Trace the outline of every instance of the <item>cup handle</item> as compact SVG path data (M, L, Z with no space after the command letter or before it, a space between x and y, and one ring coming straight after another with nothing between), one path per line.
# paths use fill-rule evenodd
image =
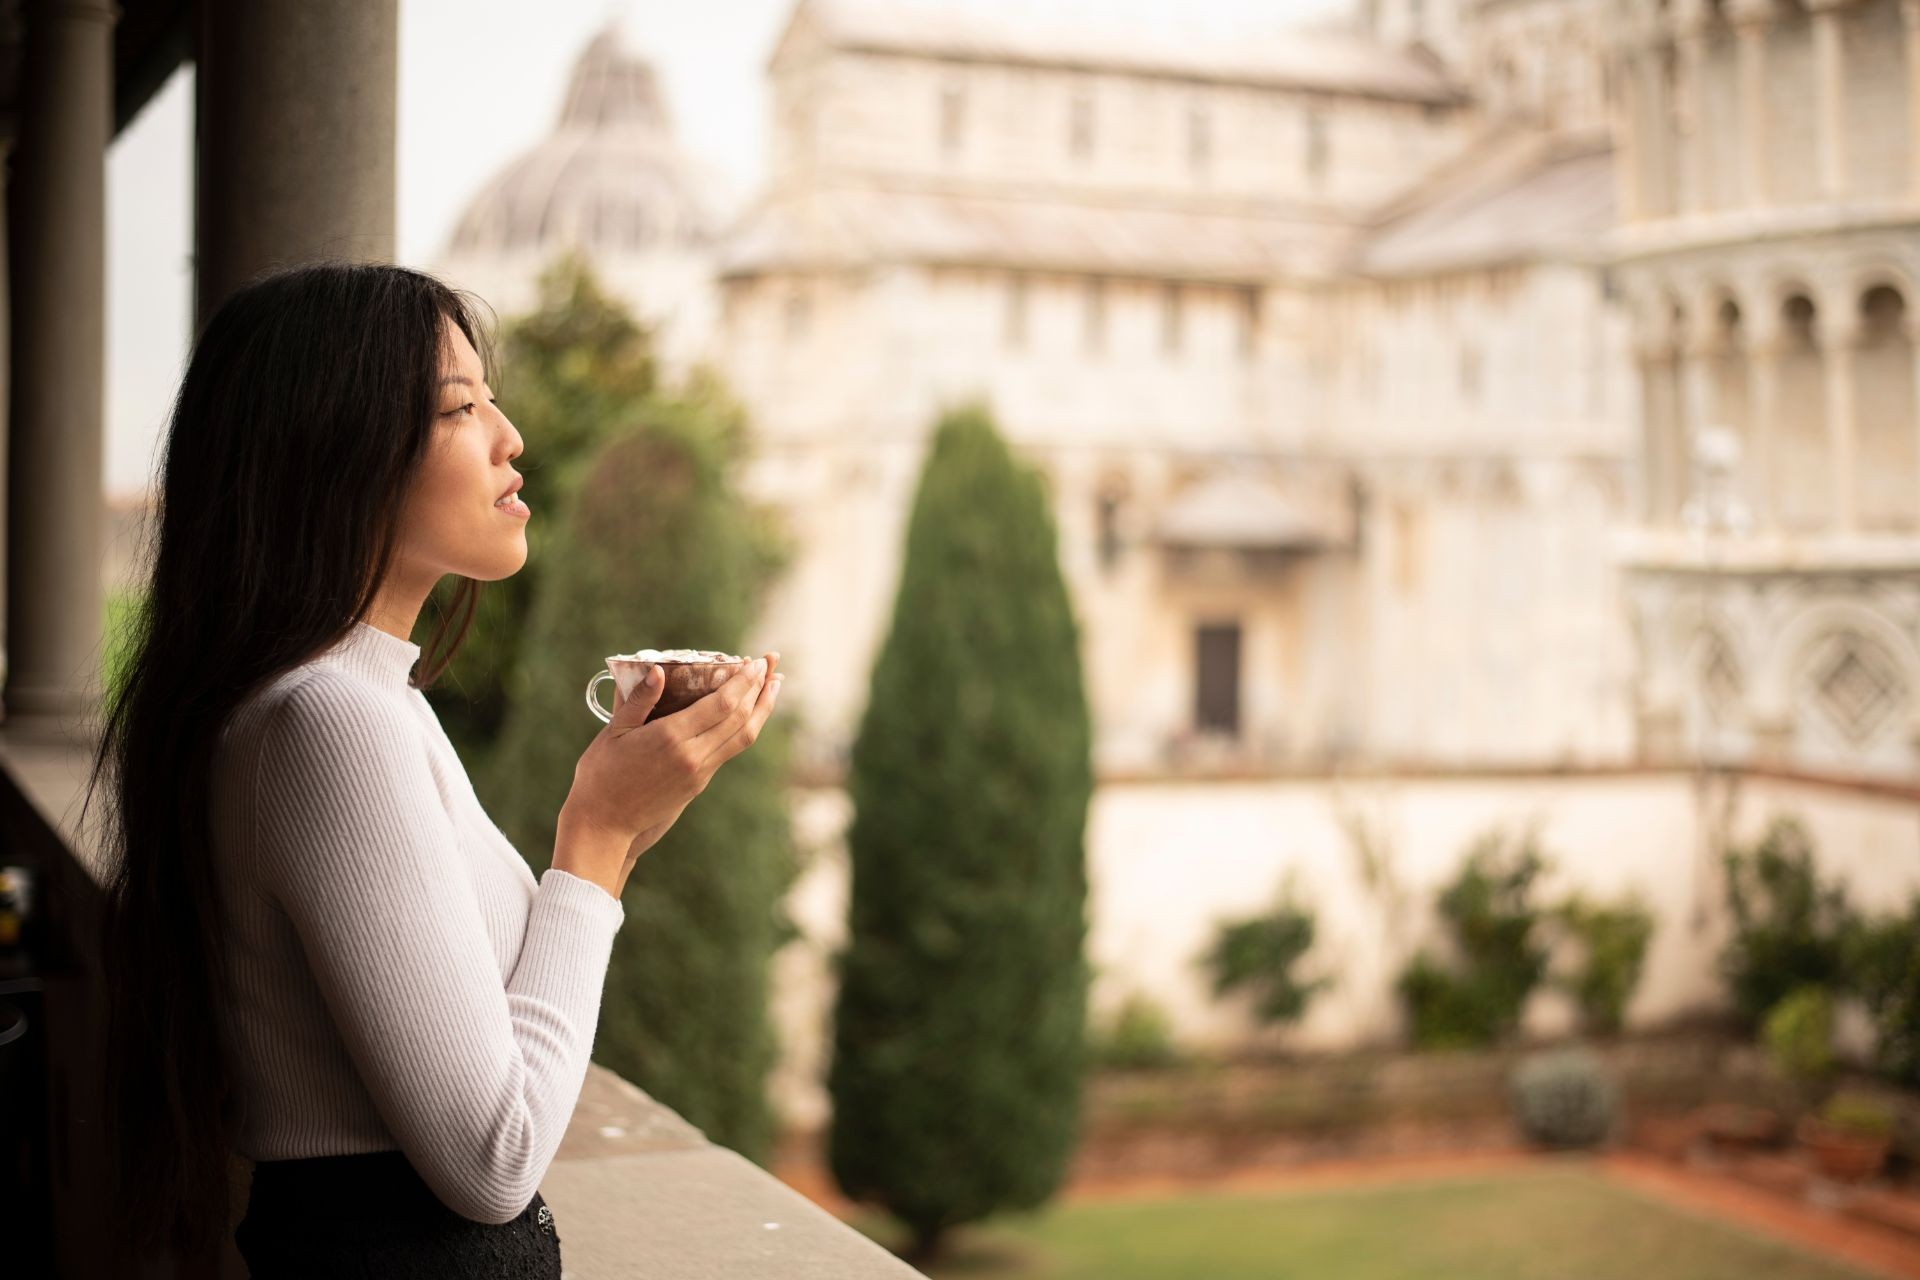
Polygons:
M585 696L588 707L602 722L610 722L611 714L602 707L597 696L597 688L601 681L610 681L614 679L610 671L604 669L588 683Z

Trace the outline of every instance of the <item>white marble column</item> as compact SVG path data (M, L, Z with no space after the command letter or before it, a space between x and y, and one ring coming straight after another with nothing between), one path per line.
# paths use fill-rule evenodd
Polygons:
M1849 0L1805 0L1811 15L1816 84L1816 111L1821 191L1823 199L1838 200L1845 196L1847 165L1845 107L1846 84L1841 31L1841 13Z
M1707 206L1706 177L1707 149L1706 100L1704 79L1706 28L1710 13L1707 0L1675 0L1668 21L1678 61L1674 110L1681 142L1678 211L1685 214L1703 212Z
M1839 532L1850 532L1855 528L1854 474L1857 455L1854 389L1854 354L1860 334L1856 310L1844 299L1822 298L1816 317L1816 336L1819 346L1824 384L1827 434L1830 448L1832 495L1832 525Z
M1769 126L1766 93L1766 42L1773 18L1773 0L1729 0L1727 12L1736 32L1736 51L1739 94L1739 129L1743 194L1748 208L1761 208L1767 203ZM1907 0L1919 6L1920 0Z
M1753 455L1747 470L1753 481L1751 497L1756 528L1778 528L1780 523L1780 494L1784 479L1780 465L1776 422L1780 344L1780 322L1777 308L1756 308L1750 317L1745 316L1749 411L1749 446Z
M1627 36L1612 45L1614 97L1613 109L1616 144L1614 151L1615 182L1619 207L1619 222L1626 223L1638 221L1644 214L1644 197L1640 171L1642 149L1645 144L1638 126L1641 99L1637 67L1641 56L1639 41Z
M1901 0L1906 50L1905 62L1907 78L1907 139L1908 191L1912 195L1920 199L1920 0Z
M1902 333L1908 347L1910 370L1914 383L1911 401L1914 417L1908 428L1916 434L1916 458L1920 458L1920 313L1916 313L1913 301L1909 301L1907 309L1902 319ZM1920 495L1920 474L1916 474L1913 492Z
M1689 487L1686 440L1686 394L1679 352L1672 335L1661 326L1634 341L1633 352L1641 393L1643 467L1642 518L1647 527L1664 530L1675 528Z
M1703 323L1692 324L1676 352L1685 420L1682 438L1686 443L1686 455L1690 461L1695 452L1698 433L1705 428L1721 424L1713 386L1713 364L1718 345Z
M7 681L3 699L8 724L86 734L93 731L104 603L102 577L105 300L105 159L112 132L112 30L120 10L105 0L37 0L24 6L23 82L13 178L11 372L7 483Z

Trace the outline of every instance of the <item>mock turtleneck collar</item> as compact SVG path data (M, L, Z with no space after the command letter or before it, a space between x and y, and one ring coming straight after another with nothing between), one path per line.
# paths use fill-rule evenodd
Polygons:
M418 645L408 640L400 638L360 620L354 620L347 633L323 656L385 687L401 692L408 688L408 679L421 651Z

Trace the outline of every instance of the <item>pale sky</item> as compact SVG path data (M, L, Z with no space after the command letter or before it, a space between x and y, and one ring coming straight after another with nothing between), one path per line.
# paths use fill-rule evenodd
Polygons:
M572 64L594 32L617 17L658 68L682 144L714 166L743 193L754 189L765 166L765 63L794 0L628 0L542 0L400 0L396 257L405 264L428 266L467 201L491 175L546 134L557 115ZM172 395L184 366L190 325L192 70L184 66L114 142L108 160L108 376L104 482L109 495L140 489L148 483ZM898 3L1144 25L1169 37L1264 32L1348 10L1347 0L894 0Z

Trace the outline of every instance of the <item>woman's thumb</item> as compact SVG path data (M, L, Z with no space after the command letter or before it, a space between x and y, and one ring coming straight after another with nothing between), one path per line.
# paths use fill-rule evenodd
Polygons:
M644 722L647 715L656 704L664 686L664 673L659 665L651 665L643 678L634 688L631 694L622 700L613 717L613 723L623 725L636 725Z

